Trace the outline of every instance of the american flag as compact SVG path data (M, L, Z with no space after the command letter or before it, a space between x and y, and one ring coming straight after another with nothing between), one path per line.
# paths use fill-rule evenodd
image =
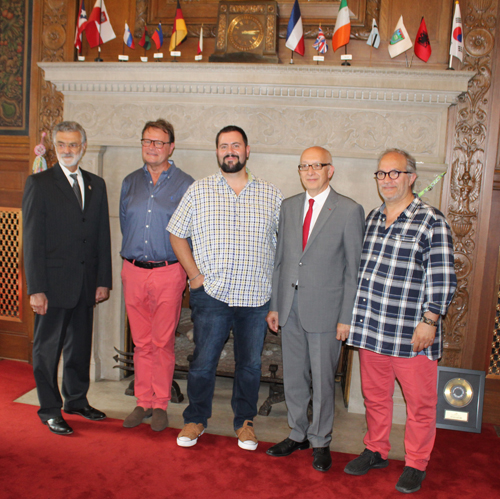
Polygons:
M326 39L321 27L319 27L318 34L317 38L313 46L320 54L324 54L328 51L328 46L326 42Z

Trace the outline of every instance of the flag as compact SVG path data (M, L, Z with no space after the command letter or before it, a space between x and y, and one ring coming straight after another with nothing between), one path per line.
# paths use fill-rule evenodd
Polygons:
M203 25L200 29L200 36L198 45L197 54L198 55L202 54L203 50Z
M125 27L123 39L124 43L130 48L135 49L135 44L131 33L127 23L125 21Z
M396 26L395 30L389 43L389 47L388 48L391 59L410 49L413 45L411 41L407 31L403 23L403 17L401 16Z
M462 25L461 14L458 0L455 3L455 10L453 18L451 38L450 52L450 56L454 56L458 58L463 63L463 42Z
M315 42L313 46L319 53L324 54L328 51L328 46L326 42L326 39L321 27L319 27L318 34L318 35Z
M429 38L424 17L422 17L421 23L416 37L414 51L415 55L419 58L425 62L427 62L431 55L431 47Z
M163 34L161 25L161 21L153 34L151 38L154 42L157 50L158 50L162 47L163 41Z
M172 30L172 34L170 42L169 51L174 51L175 47L181 44L183 40L187 37L187 29L185 21L182 12L179 0L177 0L177 4L176 13Z
M334 31L332 39L332 48L334 52L340 47L348 44L349 43L351 27L350 20L350 16L349 11L346 0L341 0L337 17Z
M111 25L104 2L104 0L96 0L96 2L85 27L86 36L91 48L101 45L111 40L116 38L116 36Z
M75 34L75 46L79 53L82 48L82 43L83 31L85 30L85 26L87 22L87 16L84 4L84 0L82 0L79 15L78 21Z
M376 23L375 19L372 19L372 29L368 38L367 43L369 45L375 47L373 48L378 48L380 44L380 36L377 24Z
M303 29L301 14L298 0L295 0L287 28L286 47L302 56L304 55L305 51Z
M143 47L145 50L149 50L151 47L151 40L147 31L147 27L145 25L145 29L140 41L139 40L139 45Z

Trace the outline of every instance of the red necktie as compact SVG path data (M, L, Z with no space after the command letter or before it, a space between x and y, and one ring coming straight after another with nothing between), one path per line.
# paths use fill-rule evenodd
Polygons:
M305 217L303 225L303 251L305 248L307 243L312 216L313 212L313 209L314 199L309 199L309 208Z

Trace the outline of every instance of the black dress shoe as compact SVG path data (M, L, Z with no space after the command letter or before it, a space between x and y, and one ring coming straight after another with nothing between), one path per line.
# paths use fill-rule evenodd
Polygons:
M287 456L291 454L297 450L304 450L309 448L309 441L297 442L288 438L268 449L266 452L268 455L276 457L283 457Z
M49 419L42 423L48 426L50 431L56 434L61 435L69 435L73 433L73 430L63 418L62 416L57 416L59 417Z
M320 448L313 448L313 468L319 471L324 472L328 471L332 465L332 460L331 453L329 447L324 447Z
M94 408L89 405L81 409L65 409L64 411L68 414L76 414L81 416L87 419L96 421L101 420L107 418L105 413Z

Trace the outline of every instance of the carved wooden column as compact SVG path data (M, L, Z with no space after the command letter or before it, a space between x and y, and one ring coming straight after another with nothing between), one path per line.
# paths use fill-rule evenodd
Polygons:
M480 247L478 238L481 209L489 212L491 189L485 178L486 143L489 117L491 110L490 94L496 25L498 16L499 0L468 0L461 2L462 21L464 30L464 63L463 68L476 74L469 84L468 92L461 97L457 106L455 129L449 162L451 169L448 180L449 190L444 200L448 218L452 227L455 249L455 267L458 279L458 287L445 321L445 348L442 365L471 368L475 341L477 336L486 332L478 330L478 305L480 298L480 283L484 270L484 255Z
M33 60L38 61L57 62L74 61L74 49L73 44L74 40L76 11L78 2L74 0L69 1L61 0L43 0L43 2L36 2L35 23L39 23L41 27L38 44L34 44L37 48L33 54ZM39 142L42 132L47 132L46 151L47 164L52 165L56 160L51 141L51 129L63 119L63 113L64 99L62 93L57 91L54 85L44 80L42 72L36 67L33 77L37 83L37 90L39 107L37 131L36 135L32 139L32 148Z

